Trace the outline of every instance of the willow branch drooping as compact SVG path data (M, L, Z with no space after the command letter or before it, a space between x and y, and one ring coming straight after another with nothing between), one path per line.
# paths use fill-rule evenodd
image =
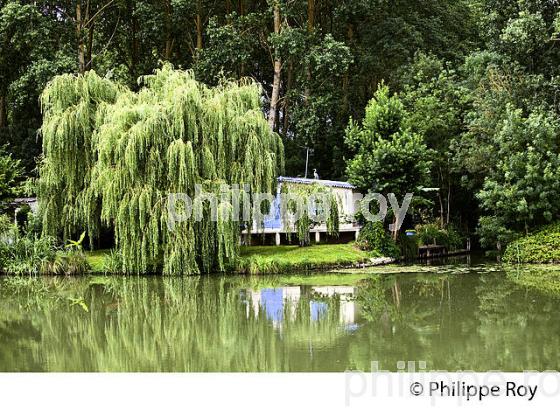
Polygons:
M340 205L339 200L331 188L327 187L315 182L311 184L298 184L282 183L281 190L283 194L289 194L295 199L299 200L301 206L299 218L295 221L291 221L291 216L298 211L298 207L294 200L290 200L286 205L287 212L282 213L283 217L283 225L287 230L290 239L292 223L294 225L297 235L298 241L300 246L307 246L311 243L309 230L317 223L324 223L328 234L334 236L338 236L339 231L340 211ZM323 220L317 220L321 214L320 209L326 211ZM318 194L323 200L314 203L310 202L314 200ZM309 213L310 209L317 213L312 217ZM328 209L324 208L325 204L321 201L328 201Z
M201 271L224 270L236 259L240 225L228 217L232 207L224 202L218 209L218 220L212 222L208 215L199 222L189 220L176 225L172 232L167 229L167 195L176 191L194 197L196 184L201 184L207 192L223 193L223 184L247 184L253 192L273 192L277 174L283 166L283 145L278 135L271 132L260 108L260 88L252 82L225 83L215 88L209 88L196 81L192 73L165 66L153 75L142 77L139 81L144 87L137 94L89 72L81 76L61 76L54 79L46 88L41 98L44 115L43 134L44 159L40 169L39 190L43 211L44 233L68 235L80 229L87 229L91 236L97 236L101 222L114 228L116 246L122 255L123 271L139 273L163 269L164 273L197 273ZM210 213L206 206L202 212Z

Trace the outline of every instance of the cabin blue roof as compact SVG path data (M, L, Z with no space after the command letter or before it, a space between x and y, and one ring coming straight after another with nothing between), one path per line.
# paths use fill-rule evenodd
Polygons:
M347 182L339 181L328 180L316 179L304 178L288 177L278 176L278 182L296 183L303 184L307 184L318 183L327 186L339 188L354 189L357 187Z

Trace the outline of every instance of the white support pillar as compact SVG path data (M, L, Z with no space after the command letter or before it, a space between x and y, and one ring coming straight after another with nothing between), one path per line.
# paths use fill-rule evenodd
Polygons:
M315 233L315 241L316 243L320 243L320 233L321 232L317 231Z
M275 235L275 242L276 246L279 246L281 243L281 239L280 234L278 231Z
M357 241L359 237L360 230L358 227L355 231L355 240Z

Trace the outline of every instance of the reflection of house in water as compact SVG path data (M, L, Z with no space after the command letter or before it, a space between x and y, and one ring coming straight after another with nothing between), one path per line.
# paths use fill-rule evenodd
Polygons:
M267 319L272 321L273 325L276 327L282 323L284 318L285 306L289 320L295 320L296 308L300 298L301 290L299 286L294 287L266 288L257 291L249 290L251 306L255 316L257 318L262 307ZM247 317L250 313L250 305L247 303Z
M339 314L340 322L346 325L354 325L356 320L356 303L354 300L355 289L353 287L337 286L323 286L312 288L314 292L323 296L333 297L338 296L340 301Z
M251 299L247 301L247 316L249 316L252 307L253 314L257 317L262 308L265 317L273 323L274 327L280 327L284 320L294 321L298 313L297 308L303 293L305 294L306 287L293 286L291 287L265 288L258 290L251 290L247 292L247 296ZM312 322L318 321L327 315L329 307L334 305L327 303L326 298L338 298L339 302L339 322L349 328L354 328L357 317L356 303L353 298L355 290L353 287L339 286L318 286L310 288L309 297L309 310L310 318ZM303 314L300 310L299 314Z

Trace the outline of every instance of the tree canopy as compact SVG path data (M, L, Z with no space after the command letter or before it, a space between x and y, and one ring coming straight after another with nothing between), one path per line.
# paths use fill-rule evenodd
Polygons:
M351 121L346 133L346 143L355 154L348 162L347 173L350 181L364 192L392 193L403 196L409 192L414 193L426 183L429 173L430 162L429 157L430 153L424 143L422 135L414 133L405 126L405 119L406 113L403 105L397 95L390 96L388 87L382 84L366 108L366 114L360 126Z
M233 210L230 197L233 184L248 185L252 192L271 192L283 161L283 146L279 136L271 131L260 109L260 88L252 82L226 82L216 87L210 88L196 81L192 72L176 70L166 66L154 74L140 78L142 89L134 92L90 71L83 75L66 75L54 78L48 85L41 97L45 120L42 128L44 157L40 169L39 189L45 234L56 235L62 232L67 236L84 229L95 239L103 225L113 228L117 249L121 253L124 272L150 272L162 267L165 273L192 273L224 270L236 257L241 224L231 217ZM206 192L226 197L219 203L216 219L210 218L210 204L201 202L199 206L203 216L200 220L190 218L168 230L168 195L174 193L188 194L194 201L197 183Z
M374 181L381 189L395 189L398 178L412 185L436 188L423 219L479 236L484 245L491 247L560 217L556 197L560 71L560 15L557 1L545 0L204 0L0 0L0 141L25 168L27 175L34 176L44 142L39 129L47 130L38 100L47 83L58 75L84 75L76 81L96 98L84 104L90 114L109 103L122 108L121 96L151 88L136 79L168 64L191 72L209 88L250 78L260 86L259 110L285 147L286 175L304 176L307 152L310 169L316 168L324 179L351 179L367 191ZM388 87L387 100L395 94L402 107L401 131L384 135L384 145L368 143L362 147L347 143L352 135L364 137L372 102L381 82ZM66 186L68 227L72 232L85 222L79 218L77 196L90 181L96 182L93 169L102 160L89 151L69 150L87 165L71 174L74 181ZM73 120L85 127L81 142L96 141L101 134L92 135L98 119L76 110L80 114ZM410 174L382 168L378 156L387 154L394 161L408 161ZM416 149L425 146L431 152L429 164L421 160L422 178L408 158L417 158ZM102 209L96 204L99 214L89 223L95 236ZM100 76L95 80L86 74L93 69ZM47 141L45 146L55 150L57 144ZM359 170L359 163L371 165Z

